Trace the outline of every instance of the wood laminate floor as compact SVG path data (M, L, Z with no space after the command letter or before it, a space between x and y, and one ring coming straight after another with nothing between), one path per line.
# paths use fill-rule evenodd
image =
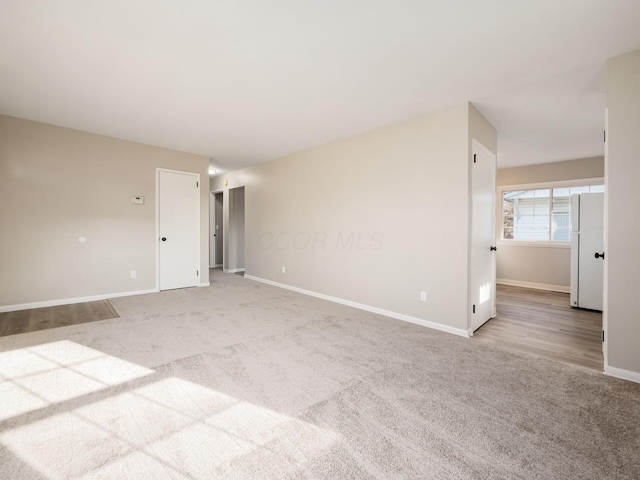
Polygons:
M547 358L566 362L601 371L603 370L602 340L602 314L598 312L573 308L569 304L569 294L545 291L513 286L497 285L497 316L486 323L474 333L472 338L481 340L490 341Z
M0 313L0 337L10 335L84 323L115 318L119 316L108 300L97 301L42 308Z

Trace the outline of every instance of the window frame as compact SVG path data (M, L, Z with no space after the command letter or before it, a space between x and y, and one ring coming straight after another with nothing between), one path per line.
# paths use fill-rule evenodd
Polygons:
M521 184L503 185L497 186L497 217L498 221L497 244L503 246L543 247L564 248L570 248L572 242L568 241L559 241L546 240L539 241L529 240L503 239L504 230L503 226L504 224L503 195L504 191L525 190L568 188L583 186L589 186L604 185L604 177L596 177L581 179ZM553 204L553 193L550 192L549 210L550 222L552 217L551 212Z

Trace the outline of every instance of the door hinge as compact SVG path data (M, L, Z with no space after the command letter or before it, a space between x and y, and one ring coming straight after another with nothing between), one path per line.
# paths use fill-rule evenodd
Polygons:
M198 189L199 186L199 182L197 182L197 184L196 185Z
M197 270L197 276L199 276L199 270Z
M604 134L603 140L606 144L606 130L603 132Z
M473 309L472 309L473 311L471 312L475 314L476 312L476 305L473 305Z
M473 157L473 162L476 163L476 154L474 154Z
M605 340L605 332L603 329L602 334L602 342L606 341Z

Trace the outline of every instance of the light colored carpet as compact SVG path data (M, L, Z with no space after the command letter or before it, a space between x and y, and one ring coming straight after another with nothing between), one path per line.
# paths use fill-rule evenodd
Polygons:
M472 341L254 282L240 276L214 272L211 287L182 290L112 300L120 318L0 338L0 479L116 478L335 479L478 478L574 479L640 478L640 385L611 378L590 370L519 353L494 344Z

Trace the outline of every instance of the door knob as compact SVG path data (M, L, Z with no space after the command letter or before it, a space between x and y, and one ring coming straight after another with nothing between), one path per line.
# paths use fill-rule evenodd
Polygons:
M497 251L497 247L495 246L491 246L490 249L490 251Z
M595 259L602 258L604 261L605 255L604 251L602 254L598 253L595 253L594 257L597 258Z
M162 237L161 239L163 242L167 240L167 238L166 237Z

